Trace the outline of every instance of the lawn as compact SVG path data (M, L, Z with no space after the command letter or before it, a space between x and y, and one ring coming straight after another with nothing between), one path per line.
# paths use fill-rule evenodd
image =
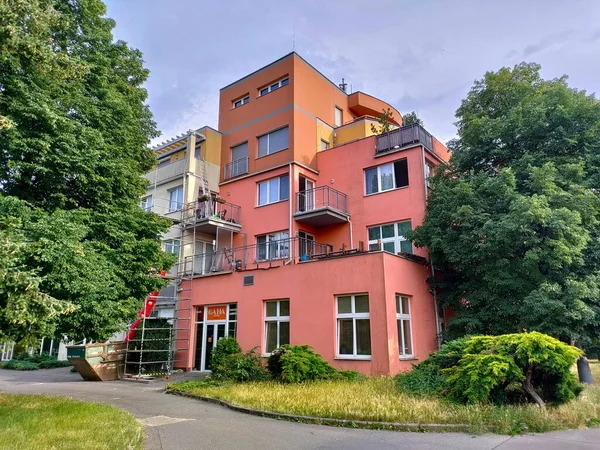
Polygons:
M463 406L449 403L436 398L418 398L396 391L392 378L369 378L363 381L327 381L286 385L275 382L265 382L215 385L211 383L189 382L171 384L170 388L187 394L214 398L226 401L232 404L260 410L325 418L407 423L468 424L470 432L479 433L488 431L505 434L519 433L524 431L540 432L570 428L577 428L600 423L600 364L591 364L597 385L586 388L578 399L567 404L542 410L535 406L487 406L479 405Z
M0 394L0 445L2 449L54 450L71 449L96 449L101 450L142 449L143 426L129 413L107 405L78 401L62 397Z

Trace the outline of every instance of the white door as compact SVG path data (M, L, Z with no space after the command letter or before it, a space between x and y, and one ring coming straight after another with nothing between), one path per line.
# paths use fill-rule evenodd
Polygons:
M306 180L306 189L305 193L306 201L306 210L309 211L314 209L315 207L315 190L314 192L315 185L314 181L307 179Z
M195 249L194 264L194 274L206 274L210 273L212 265L213 253L214 253L212 243L201 241L196 241Z

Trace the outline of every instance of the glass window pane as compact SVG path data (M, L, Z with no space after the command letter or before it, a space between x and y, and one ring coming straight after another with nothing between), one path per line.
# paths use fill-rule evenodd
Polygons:
M401 314L401 303L400 296L396 296L396 310L397 314Z
M371 348L370 327L370 323L369 319L356 319L357 347L357 355L371 355Z
M266 322L265 327L266 325L266 334L265 332L266 338L265 347L266 353L270 353L277 348L277 322L274 321L270 322Z
M266 156L268 153L269 142L268 141L268 135L263 135L258 138L258 157Z
M358 313L368 313L369 311L369 301L368 303L369 298L368 295L356 295L355 298L355 312Z
M276 317L277 315L277 303L276 301L272 301L270 302L266 302L266 316L269 317Z
M264 95L268 93L269 92L269 88L267 87L268 88L264 88L260 91L260 95Z
M237 160L248 156L248 142L241 144L231 148L232 160L232 161L236 161Z
M381 238L381 236L380 227L378 226L376 227L372 227L368 229L368 239L371 240L376 240Z
M229 326L228 331L228 336L236 338L237 324L236 322L230 322L228 326Z
M339 327L339 355L353 355L353 319L338 319Z
M341 314L348 313L352 313L351 304L351 297L349 296L344 296L342 297L338 297L337 306L338 304L338 313Z
M234 107L238 107L241 106L242 102L243 101L239 100L234 103Z
M259 184L259 200L258 204L261 205L268 203L267 182L264 182Z
M382 234L382 238L387 238L394 237L394 224L387 224L389 225L385 225L381 226Z
M413 253L412 244L411 242L407 240L404 240L400 242L400 251L403 252L412 254Z
M401 236L405 236L406 232L411 230L411 221L403 221L405 222L400 222L397 224L398 228L398 235Z
M279 201L279 178L275 178L268 181L269 185L269 203L275 202Z
M285 200L289 198L289 175L285 175L285 176L280 177L280 182L279 186L280 190L279 195L280 195L279 199L281 200Z
M269 136L269 154L280 151L284 149L288 148L288 134L289 130L287 126L283 128L270 133Z
M387 252L395 254L395 246L394 242L384 242L383 245L383 250Z
M284 86L288 84L289 84L289 78L284 78L286 79L281 80L280 84L282 85L280 86Z
M377 172L377 168L373 168L365 170L365 176L366 194L370 194L378 192Z
M376 243L372 243L374 244L369 244L369 249L370 251L374 251L378 250L378 244Z
M412 353L411 329L410 321L408 320L403 320L403 332L404 350L404 354L407 355L411 355Z
M237 304L230 304L229 307L229 319L230 321L234 321L237 320Z
M276 84L271 85L271 91L275 90L279 88L279 83L274 83Z
M387 164L379 167L381 182L381 191L389 190L394 188L393 175L393 164Z
M402 297L400 298L401 302L401 308L402 314L406 314L406 315L410 314L409 303L409 298L407 297Z
M280 322L279 341L279 346L285 345L290 343L290 323L288 322Z
M290 314L289 305L289 301L285 300L287 301L280 301L280 307L279 316L289 316Z

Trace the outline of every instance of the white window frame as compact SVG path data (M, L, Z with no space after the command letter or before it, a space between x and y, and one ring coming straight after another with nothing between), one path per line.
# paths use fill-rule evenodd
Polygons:
M290 303L289 299L282 299L278 300L268 300L264 302L264 355L266 356L272 353L267 351L268 347L268 324L272 323L276 323L277 331L276 345L274 349L280 348L282 344L281 341L281 323L290 323ZM267 316L267 303L276 303L276 316ZM282 316L281 314L281 302L288 302L288 316ZM288 335L289 333L289 327L288 329Z
M145 195L140 201L140 206L143 210L147 212L151 212L153 207L153 196L151 195Z
M320 151L322 151L326 150L330 148L329 145L329 141L325 140L326 139L321 139L320 142L321 142L320 147ZM326 148L323 148L324 147Z
M334 109L334 123L336 127L339 127L343 125L343 109L338 107L339 106L335 106ZM338 121L338 112L339 110L339 124Z
M261 97L265 95L289 84L289 76L286 76L282 78L258 89L258 97ZM266 89L266 92L262 92L265 91Z
M291 243L288 229L283 231L280 231L256 236L256 262L286 259L290 257L290 245ZM265 249L265 258L259 258L259 250L261 245L263 245ZM275 256L271 258L271 247L274 247ZM258 240L263 237L265 237L265 243L259 243ZM285 245L287 241L287 246Z
M355 313L355 300L356 296L361 296L365 295L369 297L369 293L358 293L356 294L336 295L336 359L346 359L369 360L372 358L372 341L370 338L371 347L369 355L361 355L357 354L357 331L356 320L369 320L369 326L370 324L370 297L368 300L369 308L369 312L365 312ZM353 325L353 354L340 354L340 319L352 319ZM351 297L351 313L339 313L339 299L342 297Z
M374 168L372 167L365 170L365 195L373 195L393 190L399 188L395 188L396 184L394 166L393 162L381 165ZM373 169L377 169L377 179L378 185L377 183L378 188L377 192L368 193L367 189L367 185L366 172ZM392 187L387 189L383 189L382 186L381 169L385 167L391 167L392 171L391 170L392 176Z
M434 165L430 163L427 161L425 161L424 175L426 184L427 191L431 188L431 178L433 177L434 171L435 170Z
M250 96L248 95L245 96L236 100L232 101L233 109L237 108L246 104L249 103Z
M257 136L257 158L261 158L289 149L289 125L279 128ZM287 129L288 137L288 146L271 152L271 144L270 140L273 133L283 130L283 129ZM259 145L260 138L264 137L268 138L267 139L267 153L263 155L259 155L260 149L260 143Z
M377 245L379 240L381 243L381 248L384 249L384 244L392 242L394 243L394 253L392 254L397 254L401 252L401 242L408 241L408 239L404 236L399 234L399 224L409 223L412 230L412 224L411 220L406 220L397 222L378 225L372 226L367 227L367 231L368 245L369 250L379 250L379 248L371 248L372 245ZM394 230L394 236L385 238L383 238L382 227L384 226L388 226L393 224ZM369 231L374 228L379 228L380 239L369 239ZM414 249L410 248L413 250L414 254Z
M267 180L257 183L257 206L263 206L289 200L289 174L285 174L277 177L271 178ZM278 199L270 202L270 186L271 186L270 182L278 178ZM288 197L283 199L281 197L281 179L287 176L288 178ZM266 190L267 200L265 203L261 203L260 194L260 189L261 185L266 185Z
M183 186L178 186L178 187L171 189L168 190L169 198L168 212L172 212L179 211L182 209L183 205ZM181 191L181 200L180 202L177 197L175 200L172 199L173 192L174 193L179 192L177 191ZM176 207L174 210L172 207L174 202ZM180 196L176 194L176 197Z
M396 297L396 312L397 321L400 325L400 328L398 336L399 354L400 359L410 359L414 358L414 351L413 328L411 318L411 299L409 296L397 294ZM410 330L409 329L410 343L410 353L405 352L404 332L405 322L408 322ZM407 299L408 311L403 311L402 304L402 299Z
M163 241L163 248L165 252L173 254L179 255L181 242L180 239L170 239Z

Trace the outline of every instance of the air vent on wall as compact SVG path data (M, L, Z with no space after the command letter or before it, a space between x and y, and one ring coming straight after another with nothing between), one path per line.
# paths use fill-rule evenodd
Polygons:
M249 276L244 276L243 283L244 286L250 286L254 285L254 275L247 275Z

